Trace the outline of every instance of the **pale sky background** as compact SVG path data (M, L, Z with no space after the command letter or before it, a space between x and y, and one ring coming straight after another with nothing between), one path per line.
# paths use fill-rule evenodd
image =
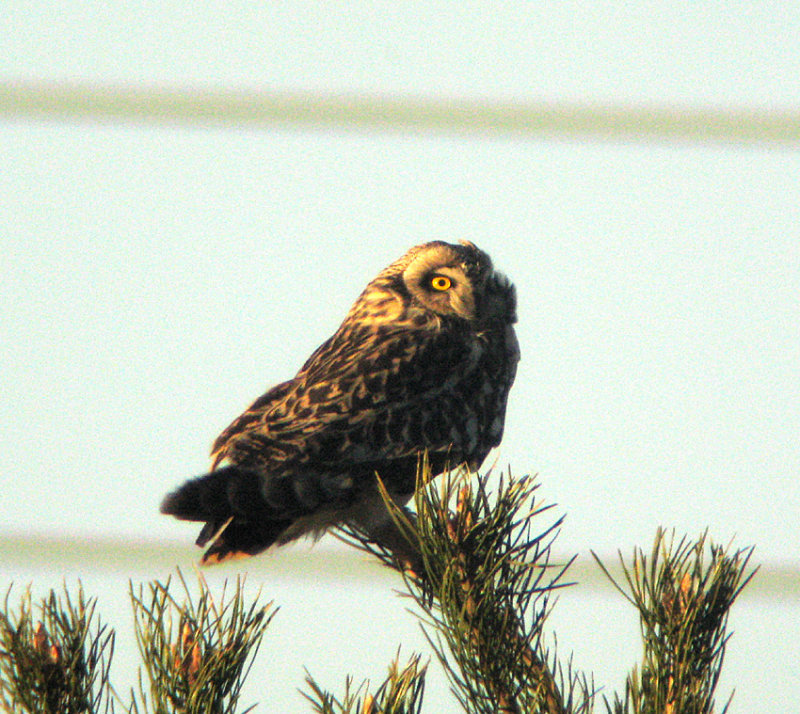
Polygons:
M185 478L206 471L208 446L221 429L267 387L292 375L312 350L334 330L366 282L409 247L422 241L469 239L485 249L518 286L522 361L511 399L499 466L540 474L541 496L567 515L558 550L568 554L649 548L658 525L756 548L756 562L800 566L800 397L800 148L760 144L569 140L448 134L47 121L0 116L0 475L0 533L159 541L185 546L185 568L195 560L194 528L158 516L159 498ZM728 3L372 3L152 3L6 2L0 24L0 83L24 79L478 98L800 110L800 5L770 2L734 12ZM345 673L378 678L402 641L406 652L427 647L390 589L398 584L377 570L376 585L343 575L320 582L309 568L270 579L268 563L252 579L283 608L262 650L262 664L287 668L268 695L253 689L263 711L307 711L297 693L304 663L332 689L341 693ZM718 700L737 688L731 712L779 710L796 696L800 608L796 590L741 602L732 612L732 641ZM639 658L634 614L610 594L577 587L562 594L553 621L561 646L607 690L621 689L625 671ZM170 569L119 573L110 565L61 568L55 552L51 568L21 564L1 579L49 585L80 576L107 603L103 619L113 621L129 577L165 577ZM432 683L428 711L448 711L446 685ZM303 546L278 560L289 569L309 551ZM343 625L368 639L339 640Z

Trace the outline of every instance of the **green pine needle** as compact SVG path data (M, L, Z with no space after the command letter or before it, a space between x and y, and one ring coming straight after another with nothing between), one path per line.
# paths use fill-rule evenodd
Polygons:
M411 570L364 532L351 527L342 530L343 539L378 557L381 561L402 573L408 593L419 607L424 632L449 677L454 694L466 712L484 713L511 712L542 712L553 713L589 711L593 692L587 680L568 669L557 683L552 671L564 672L542 642L543 627L550 609L550 594L567 584L564 577L571 562L556 564L551 561L551 547L564 518L559 518L539 529L540 518L551 509L534 498L537 485L530 477L499 476L493 491L489 486L490 474L476 477L463 469L444 474L433 484L428 463L422 462L415 499L416 518L395 504L384 490L384 500L400 530L420 554L421 569Z
M7 591L0 617L0 709L15 714L92 714L114 710L109 671L114 649L114 635L95 615L95 599L85 599L82 587L79 582L77 598L71 597L65 586L63 596L52 592L34 607L30 589L25 590L18 610L14 611L9 603L11 588Z
M627 680L624 699L616 696L613 705L606 701L608 710L620 714L648 714L653 711L671 714L711 714L714 710L714 698L729 637L727 623L730 607L757 570L747 570L754 548L737 549L730 554L729 549L709 542L705 532L694 542L684 537L677 540L674 532L669 535L659 528L649 559L640 548L634 551L632 563L628 566L620 555L626 585L619 584L593 552L594 557L612 583L639 612L644 650L642 665L634 668Z
M170 592L171 580L150 583L147 593L141 585L137 591L131 583L130 592L135 618L135 631L149 686L152 712L185 712L189 714L234 714L243 684L258 650L262 637L274 614L270 604L259 605L259 593L249 606L244 605L244 580L237 578L233 594L228 596L224 588L219 600L215 599L202 576L197 576L201 592L194 600L182 573L177 572L186 598L179 603ZM140 672L140 694L143 710L148 712L147 699ZM139 713L139 704L134 696L133 710Z
M421 714L425 682L426 666L420 664L420 655L413 655L404 667L399 667L399 654L390 665L388 676L373 694L369 692L369 681L364 681L354 690L352 677L347 677L345 684L345 694L341 700L322 688L308 672L306 682L309 692L301 692L312 705L315 714Z

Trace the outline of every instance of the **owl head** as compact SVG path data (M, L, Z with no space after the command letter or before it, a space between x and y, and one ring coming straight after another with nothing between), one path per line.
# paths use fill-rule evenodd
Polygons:
M489 256L470 242L463 241L457 244L435 241L416 246L382 272L371 285L373 289L389 290L402 297L408 307L432 312L441 317L449 316L463 319L478 326L495 323L511 324L516 321L516 301L514 288L505 276L495 271Z

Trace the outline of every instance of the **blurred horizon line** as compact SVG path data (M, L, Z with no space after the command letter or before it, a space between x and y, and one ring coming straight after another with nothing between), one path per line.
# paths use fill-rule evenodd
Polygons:
M200 125L308 128L471 134L559 137L593 140L757 144L791 148L800 145L800 110L668 104L510 100L486 97L436 97L420 95L359 92L328 92L239 89L195 85L191 86L56 80L8 79L0 82L0 119L30 118L128 123L150 122Z
M146 566L194 568L198 563L200 551L189 542L179 540L141 539L131 540L122 535L106 536L71 534L60 536L53 534L23 534L0 531L0 557L5 566L38 568L44 565L52 566L54 560L69 566L90 564L90 570L143 570ZM202 570L233 575L241 570L240 564L247 562L247 572L287 576L300 564L303 570L314 567L317 576L326 579L340 578L343 573L360 578L378 578L392 575L392 571L355 548L349 547L334 548L333 537L321 544L314 544L306 539L257 556ZM785 562L758 563L754 558L750 563L759 570L744 592L744 596L778 599L792 593L800 593L800 564ZM591 590L614 589L587 551L579 555L569 568L563 581L588 586ZM601 559L614 577L624 581L618 553L602 555ZM571 556L557 551L551 559L551 564L566 563Z

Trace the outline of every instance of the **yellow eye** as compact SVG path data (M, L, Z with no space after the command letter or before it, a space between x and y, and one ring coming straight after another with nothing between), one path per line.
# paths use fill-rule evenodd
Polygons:
M435 290L440 291L445 291L451 288L452 283L450 279L444 276L439 275L433 277L430 282L431 287Z

